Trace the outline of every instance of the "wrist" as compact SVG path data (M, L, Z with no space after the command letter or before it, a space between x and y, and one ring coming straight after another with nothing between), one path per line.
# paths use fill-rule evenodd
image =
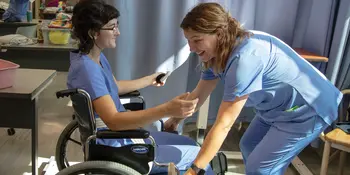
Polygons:
M162 114L162 116L168 116L169 114L168 102L164 103L158 106Z
M197 166L195 163L196 162L193 162L190 168L194 173L196 175L205 175L205 169Z
M148 85L148 86L153 85L153 77L149 75L150 76L146 76L145 78Z

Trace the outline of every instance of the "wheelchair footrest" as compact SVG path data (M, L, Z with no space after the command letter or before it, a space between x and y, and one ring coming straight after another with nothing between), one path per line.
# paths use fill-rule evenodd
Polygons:
M215 157L214 157L210 163L211 166L213 170L216 174L217 175L224 175L228 170L228 165L226 155L222 152L218 152Z

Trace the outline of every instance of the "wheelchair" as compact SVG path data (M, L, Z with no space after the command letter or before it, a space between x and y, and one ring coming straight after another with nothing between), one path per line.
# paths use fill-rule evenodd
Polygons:
M83 161L83 152L73 152L67 149L71 149L75 150L82 147L80 135L78 127L77 114L73 112L72 118L73 120L65 127L60 135L56 144L55 159L58 169L62 170L70 166L71 166L68 154L74 154L75 160L73 161ZM119 98L124 101L125 104L123 104L126 110L136 111L137 110L141 110L145 108L145 102L139 91L135 91L127 94L120 95ZM60 95L69 92L67 91L60 91L56 93L58 98L63 97ZM163 121L160 120L161 129L163 125ZM75 89L73 93L78 93ZM76 160L78 156L81 159ZM75 148L69 148L73 146ZM69 94L72 95L77 95L75 94Z
M179 174L180 172L173 163L159 163L155 161L156 143L148 131L142 129L121 131L115 131L107 130L97 131L92 104L89 94L85 91L81 89L69 89L56 92L57 98L64 97L70 97L73 103L74 115L73 119L66 127L63 131L58 140L56 148L56 160L59 171L58 175L89 173L98 174L126 174L124 175L148 174L150 170L149 162L153 162L156 166L167 167L169 174ZM119 148L96 144L96 138L105 139L149 139L152 144L139 143L118 147ZM145 108L145 102L139 92L137 91L120 96L120 99L130 99L124 106L127 110L141 110ZM70 141L82 148L83 158L83 162L74 165L70 165L67 156L66 148L69 141ZM227 170L227 164L225 154L219 154L212 160L221 166L220 168L212 169L219 174L224 174ZM80 142L76 139L72 139L71 136L76 131L80 131Z

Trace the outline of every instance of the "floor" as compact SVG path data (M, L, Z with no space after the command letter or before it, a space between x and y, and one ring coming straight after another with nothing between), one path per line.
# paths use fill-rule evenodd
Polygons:
M39 161L40 169L43 169L49 158L55 154L56 143L58 138L64 127L68 124L71 119L72 110L67 105L69 99L56 99L55 92L59 90L65 89L65 85L66 73L59 72L56 77L54 82L45 90L41 93L39 100L39 143L38 147L39 151ZM15 135L11 136L7 136L7 128L0 128L0 175L14 175L31 174L30 159L31 161L30 148L30 130L16 129ZM319 174L321 161L320 153L322 153L322 149L315 149L311 147L307 147L299 156L314 174ZM242 130L238 132L236 128L234 127L229 134L228 138L221 149L229 151L231 150L238 151L238 141L243 132ZM244 174L244 166L241 160L229 161L229 172L226 174ZM71 156L69 159L73 161L80 161L82 155L79 147L73 145L69 148ZM329 175L336 174L338 160L336 160L331 162L328 173ZM285 175L296 175L298 174L293 167L290 166ZM345 170L344 174L350 174L350 166L347 166ZM188 136L194 135L194 133L185 129ZM78 135L76 132L76 136L78 139ZM189 125L187 128L191 128Z

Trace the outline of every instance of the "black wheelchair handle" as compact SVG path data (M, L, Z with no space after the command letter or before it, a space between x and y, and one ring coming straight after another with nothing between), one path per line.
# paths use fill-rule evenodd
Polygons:
M140 96L140 92L136 90L135 91L125 94L119 95L119 98L127 98L136 97Z
M144 130L140 129L136 130L131 130L115 131L109 130L97 131L96 133L96 137L102 139L112 139L131 138L140 139L144 139L148 138L150 134L149 131Z
M78 89L67 89L65 90L57 91L56 93L56 97L59 98L68 97L77 93L78 93Z

